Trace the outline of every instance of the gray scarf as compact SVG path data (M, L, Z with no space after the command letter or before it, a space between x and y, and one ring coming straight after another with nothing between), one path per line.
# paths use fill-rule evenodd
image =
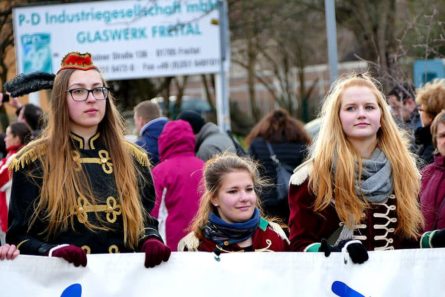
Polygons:
M376 148L372 154L370 159L364 159L362 162L362 174L361 179L356 182L355 191L358 196L363 196L369 203L377 203L384 202L393 191L392 176L392 172L390 164L384 153L380 149Z

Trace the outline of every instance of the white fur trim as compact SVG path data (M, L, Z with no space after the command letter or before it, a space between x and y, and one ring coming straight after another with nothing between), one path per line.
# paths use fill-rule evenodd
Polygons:
M196 236L194 232L191 232L189 233L179 241L177 250L180 251L198 251L199 244L199 240Z
M50 249L49 252L48 256L51 257L52 257L52 255L54 251L64 247L69 246L69 244L60 244L62 245L58 245Z
M351 240L347 242L346 242L344 246L342 248L342 253L347 253L347 247L350 245L355 243L362 244L362 242L358 240Z
M290 183L293 185L301 185L309 176L312 170L312 160L309 160L303 163L295 169L293 174L290 179Z
M166 227L167 229L167 224L166 224L169 213L165 203L165 199L167 192L167 188L165 187L162 192L162 193L159 210L158 215L158 223L159 223L158 227L159 233L165 244L169 244L167 242L167 238L166 234L167 232Z
M290 244L290 242L288 238L283 230L280 226L280 225L274 222L272 222L268 221L269 226L271 227L273 231L274 231L284 240L289 244Z

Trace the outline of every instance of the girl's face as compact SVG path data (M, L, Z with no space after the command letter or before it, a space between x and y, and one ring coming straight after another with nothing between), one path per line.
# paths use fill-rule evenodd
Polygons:
M377 140L377 133L380 128L381 114L381 110L377 102L377 99L373 92L368 87L358 86L353 86L344 90L342 95L340 111L339 115L343 130L349 140L354 143L362 141Z
M248 221L252 216L256 207L257 196L254 190L254 186L252 178L249 172L244 170L241 170L228 173L223 176L221 186L215 197L212 200L213 205L215 205L221 218L228 223L233 223Z
M437 127L437 132L436 136L437 148L439 152L442 156L445 156L445 124L443 123L439 123Z
M70 92L67 92L67 98L66 98L68 105L71 128L72 132L82 136L86 135L90 135L95 133L99 124L104 117L106 108L106 99L96 94L100 93L100 89L96 89L104 86L100 74L95 70L90 70L86 71L76 70L72 74L69 80L68 90L74 94L78 94L84 92L82 89L95 90L94 92L89 92L85 101L78 101L74 100ZM74 96L79 100L79 96Z
M19 137L14 135L13 134L10 128L11 127L7 127L6 131L5 140L4 138L5 142L6 149L8 149L12 147L21 145L21 142Z

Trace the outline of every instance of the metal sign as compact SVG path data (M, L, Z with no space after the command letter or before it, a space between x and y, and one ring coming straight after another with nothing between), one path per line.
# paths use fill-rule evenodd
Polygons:
M215 73L220 72L221 55L220 48L220 26L212 24L214 19L218 19L218 0L160 0L156 1L105 1L15 8L13 12L18 72L27 73L35 71L56 72L64 55L70 51L91 52L95 63L109 80L182 75L187 74Z

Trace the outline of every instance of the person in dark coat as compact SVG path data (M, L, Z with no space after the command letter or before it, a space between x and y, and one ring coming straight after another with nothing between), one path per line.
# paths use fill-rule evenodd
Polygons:
M432 163L434 160L433 151L434 153L433 138L431 132L431 124L437 114L441 112L441 110L445 109L445 79L438 79L425 85L417 91L416 101L419 105L419 109L422 125L422 127L418 128L415 133L415 140L418 147L416 154L419 158L418 167L422 168L426 165Z
M292 118L286 110L282 109L278 109L267 114L251 131L246 138L246 144L249 145L249 155L260 163L260 172L262 176L270 180L274 184L265 189L261 196L261 204L264 212L268 216L280 218L286 224L289 218L289 210L288 199L278 200L276 189L277 179L277 172L269 151L267 145L269 143L280 163L286 164L290 168L294 169L303 162L307 154L307 147L311 143L311 139L305 130L303 124L296 119Z
M25 146L11 162L9 167L13 172L11 199L9 213L9 227L6 237L7 243L16 245L22 254L59 257L77 266L87 266L87 254L129 252L145 252L145 267L153 267L169 259L170 250L162 241L157 229L157 220L149 215L154 205L155 193L150 171L150 164L146 153L138 146L126 141L123 134L123 125L107 85L99 70L93 63L90 53L71 52L62 59L61 67L55 77L50 104L48 123L41 137Z
M388 103L391 108L391 112L395 119L397 124L403 129L407 131L409 135L409 139L414 138L414 132L421 126L421 122L419 114L417 105L415 101L416 96L415 93L415 89L413 85L409 83L399 83L394 86L388 94L387 99Z
M158 139L165 125L169 120L165 117L161 116L161 111L159 105L153 101L147 100L138 104L134 109L134 119L136 131L139 134L136 143L146 150L148 153L152 166L156 166L159 162L159 156Z
M230 137L224 132L220 131L217 125L211 122L206 123L200 114L194 111L183 111L178 116L178 118L189 122L196 137L196 143L195 148L196 156L205 161L209 160L214 156L226 152L231 152L236 153L236 149L234 144Z

